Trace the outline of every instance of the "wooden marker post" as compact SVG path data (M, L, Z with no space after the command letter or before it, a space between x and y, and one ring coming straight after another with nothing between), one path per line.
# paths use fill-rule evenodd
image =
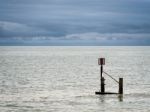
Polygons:
M123 94L123 78L119 78L119 92L117 93L122 94Z
M122 96L123 92L123 78L119 78L119 82L114 78L110 75L104 71L103 70L103 65L105 65L105 58L99 58L98 61L98 65L100 65L100 88L99 92L95 92L95 94L101 94L99 95L110 94L121 94ZM115 92L105 92L105 78L103 77L103 73L111 78L116 82L117 82L118 85L119 83L119 88L117 93Z
M105 58L99 58L98 60L98 64L101 65L100 70L100 77L101 85L100 83L101 91L103 94L105 91L105 80L103 76L102 77L103 69L103 65L105 65Z

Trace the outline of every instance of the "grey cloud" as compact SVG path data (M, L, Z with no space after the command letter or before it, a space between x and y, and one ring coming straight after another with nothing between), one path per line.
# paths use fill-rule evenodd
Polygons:
M90 33L77 34L73 34L65 36L64 39L71 39L75 40L73 39L80 40L134 40L138 39L141 40L145 39L149 40L150 38L150 34L135 34L137 33L133 34L119 33L103 33L105 34L93 32L88 32Z
M44 30L30 26L23 24L13 22L1 21L0 22L0 27L1 33L3 37L8 37L13 36L11 37L18 36L23 36L34 35L39 33L43 33L44 35L45 31Z
M14 40L20 40L24 41L29 40L35 41L46 40L91 40L100 41L115 40L137 40L135 39L144 40L150 40L150 35L149 33L145 34L140 34L136 33L134 34L118 33L103 33L105 34L93 32L89 32L87 33L72 34L64 35L66 36L62 36L58 38L57 38L53 36L40 36L27 38L21 37L13 37Z
M24 24L16 23L14 22L0 21L0 38L7 37L24 37L28 38L38 36L44 35L47 36L47 35L58 36L61 34L61 35L64 34L60 32L58 35L57 32L54 30L58 30L60 28L56 29L58 28L54 26L53 27L49 29L45 29L41 27L37 27Z
M52 37L58 39L83 39L87 40L96 39L100 37L100 36L107 40L111 38L115 38L119 39L119 37L127 39L134 36L138 39L138 35L148 38L150 31L150 21L149 23L150 17L149 13L150 11L150 0L0 0L0 38L7 37L12 38L16 37L24 38L47 37ZM92 38L87 35L94 36Z

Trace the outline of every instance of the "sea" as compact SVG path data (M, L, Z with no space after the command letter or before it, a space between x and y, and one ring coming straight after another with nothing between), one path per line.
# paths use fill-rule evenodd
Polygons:
M150 46L1 46L0 49L0 112L150 112ZM123 78L123 95L116 94L110 95L95 95L95 91L100 91L100 67L98 64L98 58L105 58L105 65L103 65L104 71L106 72L118 81L120 77ZM105 79L105 91L110 92L118 92L118 83L111 78L105 74L102 75Z

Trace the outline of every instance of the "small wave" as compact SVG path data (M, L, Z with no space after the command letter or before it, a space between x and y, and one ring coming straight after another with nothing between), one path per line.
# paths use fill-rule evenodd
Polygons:
M6 105L1 105L1 107L15 107L18 108L16 107L20 108L18 107L25 108L34 108L31 106L20 106L16 104L8 104Z

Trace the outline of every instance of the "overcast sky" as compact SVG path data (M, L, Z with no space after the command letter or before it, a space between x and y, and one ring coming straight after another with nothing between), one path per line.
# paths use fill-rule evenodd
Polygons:
M150 45L150 0L0 0L0 45L6 44L9 45L21 44L23 45L27 44L34 45L80 45Z

